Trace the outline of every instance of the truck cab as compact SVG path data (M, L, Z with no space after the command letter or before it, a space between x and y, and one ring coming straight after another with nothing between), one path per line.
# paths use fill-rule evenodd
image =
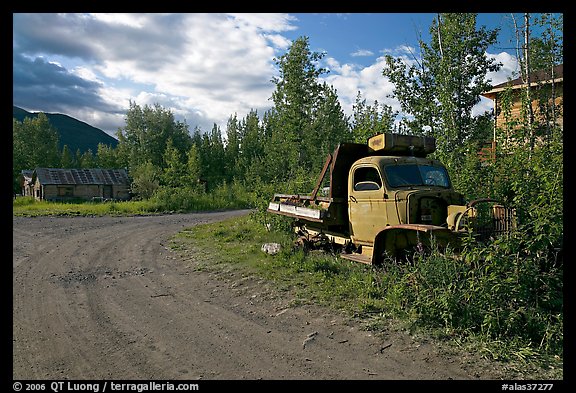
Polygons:
M372 244L376 235L388 227L403 224L420 224L442 226L448 217L448 205L463 204L463 196L453 191L449 176L445 168L439 161L417 157L387 156L373 156L358 160L352 166L348 177L349 181L348 210L350 236L355 243L367 245Z

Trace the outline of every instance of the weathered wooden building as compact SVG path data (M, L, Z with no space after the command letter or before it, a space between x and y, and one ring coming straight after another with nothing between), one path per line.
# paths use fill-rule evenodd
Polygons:
M34 196L34 184L32 180L33 175L34 171L32 170L22 170L20 176L21 195L24 196Z
M52 200L57 201L77 199L91 200L95 199L130 200L130 182L126 169L102 169L98 168L88 169L42 168L37 168L32 171L22 171L21 181L22 187L22 195L34 196L37 200Z
M522 126L521 119L526 108L523 108L526 96L526 89L528 85L521 77L493 86L492 89L481 95L493 101L493 111L495 115L493 140L490 147L483 149L484 156L493 156L496 142L501 143L505 146L509 143L511 133L513 129ZM557 126L563 129L563 63L548 70L541 70L530 74L530 91L531 105L534 119L541 126L550 127ZM511 128L504 127L509 121L512 125L514 120L518 120L517 125ZM509 111L504 110L505 101L509 102Z

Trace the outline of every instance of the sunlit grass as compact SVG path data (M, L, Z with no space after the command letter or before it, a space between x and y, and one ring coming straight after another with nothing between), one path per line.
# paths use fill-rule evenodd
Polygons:
M148 201L118 201L96 202L85 202L69 203L46 201L39 201L29 197L19 197L14 200L13 205L13 215L18 216L89 216L122 215L150 214L159 212L159 206L155 203Z

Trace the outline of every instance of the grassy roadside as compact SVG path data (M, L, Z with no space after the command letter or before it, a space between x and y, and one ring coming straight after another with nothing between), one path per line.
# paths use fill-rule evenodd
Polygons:
M169 193L160 191L154 198L143 200L117 201L82 201L59 202L40 200L36 200L32 197L19 197L13 200L13 216L31 217L40 216L99 216L110 215L115 216L165 214L175 213L240 209L249 208L252 202L249 195L241 195L245 199L241 199L234 193L234 187L222 186L212 194L204 193L188 193L184 191Z
M19 197L13 201L13 216L33 217L38 216L93 216L116 215L126 215L149 214L158 213L157 207L147 201L134 201L94 202L70 203L63 203L44 201L37 201L29 197Z
M292 247L293 237L285 231L268 231L263 224L252 215L185 229L171 238L171 248L184 256L203 255L197 269L213 271L228 269L237 269L243 273L255 275L269 281L280 291L289 290L296 295L296 303L314 303L337 309L362 322L365 327L376 332L393 329L408 331L412 335L430 338L454 350L476 353L495 363L495 367L506 369L511 378L548 380L563 379L563 367L562 352L558 355L536 351L511 338L508 342L498 339L492 340L483 335L467 331L461 331L445 326L422 323L422 319L432 317L408 302L414 299L409 292L403 289L417 278L415 274L410 277L399 278L400 271L378 269L365 265L341 259L337 256L319 252L306 253ZM261 244L275 242L282 244L281 252L273 256L261 252Z
M291 246L294 240L289 233L277 231L267 231L264 226L248 216L228 220L218 223L193 227L180 232L171 240L171 248L183 254L199 253L210 256L218 252L217 258L208 258L197 267L204 270L216 270L225 266L243 270L274 282L279 289L288 289L293 290L300 302L313 302L331 306L354 313L372 313L375 300L370 292L371 282L371 268L366 265L343 261L337 257L318 252L306 253L301 249L295 249ZM276 255L269 255L261 251L261 246L265 243L281 243L281 251Z

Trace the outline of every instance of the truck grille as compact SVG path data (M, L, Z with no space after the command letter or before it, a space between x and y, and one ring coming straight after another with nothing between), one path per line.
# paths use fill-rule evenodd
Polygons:
M475 216L473 220L473 224L474 232L480 240L484 240L497 237L504 235L507 235L516 228L516 223L515 210L493 202L493 200L488 199L484 200L480 200L470 203L470 206L474 206L475 210Z

